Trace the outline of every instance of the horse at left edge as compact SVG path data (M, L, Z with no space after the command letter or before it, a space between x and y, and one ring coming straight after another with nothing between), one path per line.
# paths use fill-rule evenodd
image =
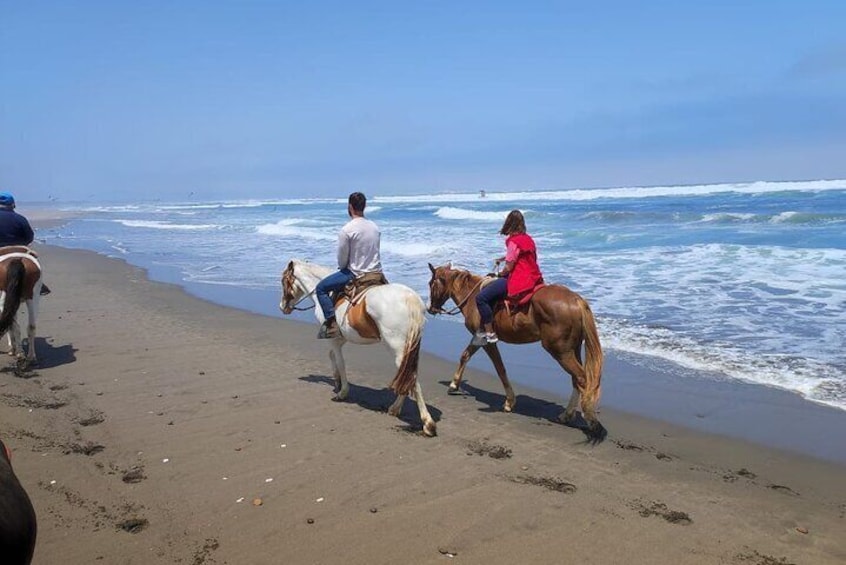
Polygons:
M436 435L436 423L428 411L417 376L423 328L425 324L425 306L420 296L410 288L402 284L390 283L367 288L361 298L356 297L352 305L345 296L336 300L336 317L340 331L338 336L328 341L330 346L329 357L332 365L336 386L335 400L344 400L348 397L349 389L342 349L346 342L361 346L383 342L394 355L397 372L389 387L398 395L388 410L388 415L399 416L405 399L408 395L416 401L423 427L423 435L431 437ZM294 309L305 310L311 308L298 308L299 303L309 298L316 304L314 294L317 284L325 277L334 271L330 268L298 259L290 260L281 277L281 300L278 308L288 316ZM318 323L324 322L323 313L319 307L313 306Z
M9 354L17 357L20 363L27 366L37 363L35 344L36 323L42 285L42 269L35 252L24 246L0 246L0 309L0 337L8 332L10 348ZM24 357L20 328L16 318L22 302L26 304L28 316L27 333L27 350Z

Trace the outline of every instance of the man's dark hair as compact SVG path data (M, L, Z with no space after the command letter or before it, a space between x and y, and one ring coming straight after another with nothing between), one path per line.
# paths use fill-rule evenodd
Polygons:
M360 213L364 211L366 204L366 198L364 194L360 192L355 192L350 195L348 201L353 210Z
M524 217L520 210L512 210L508 215L500 231L501 235L509 235L526 233L526 229Z

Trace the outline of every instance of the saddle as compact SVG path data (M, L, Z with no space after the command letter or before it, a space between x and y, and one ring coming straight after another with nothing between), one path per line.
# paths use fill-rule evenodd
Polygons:
M28 254L37 259L39 254L27 246L21 245L9 245L0 247L0 255L3 255L11 253L19 253Z
M505 299L498 301L494 308L495 312L504 308L510 317L518 313L527 311L532 297L540 289L547 284L542 280L532 288L516 296L507 296ZM488 274L482 281L480 285L480 290L498 278Z
M355 305L371 287L388 284L388 280L380 270L379 272L367 273L355 278L348 283L335 299L336 302L342 298L346 298L350 302L351 306Z
M354 279L347 284L342 291L329 294L337 307L342 300L346 299L350 305L345 314L346 321L363 337L380 339L380 332L375 322L366 312L364 299L368 290L378 285L389 284L382 271L372 273L366 273Z

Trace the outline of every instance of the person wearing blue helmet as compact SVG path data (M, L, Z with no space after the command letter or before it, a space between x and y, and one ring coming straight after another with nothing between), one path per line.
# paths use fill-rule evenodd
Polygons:
M34 232L27 219L22 215L15 211L15 200L13 195L7 192L0 192L0 246L15 245L20 245L27 246L31 244L34 238Z
M0 192L0 247L9 246L28 246L34 241L34 232L27 218L15 211L16 204L14 196L8 192ZM45 283L42 287L41 295L45 295L51 292Z

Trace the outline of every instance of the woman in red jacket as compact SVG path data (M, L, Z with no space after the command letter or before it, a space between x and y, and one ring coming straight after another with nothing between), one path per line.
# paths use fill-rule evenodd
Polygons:
M527 234L523 214L518 210L513 210L508 215L500 231L501 234L506 236L506 255L496 260L498 264L505 262L505 266L499 273L499 278L483 288L476 297L476 303L481 319L482 332L476 335L488 343L496 343L498 338L493 328L493 306L497 300L507 297L517 301L544 281L537 262L536 246L532 238Z

